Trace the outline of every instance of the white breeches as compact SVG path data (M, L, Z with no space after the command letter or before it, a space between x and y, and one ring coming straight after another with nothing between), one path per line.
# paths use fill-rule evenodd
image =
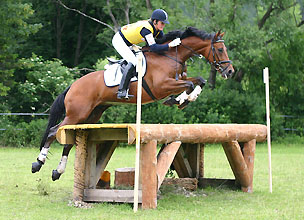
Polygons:
M113 37L112 42L113 45L116 50L122 57L123 58L134 65L135 67L137 63L137 59L136 57L131 50L131 47L128 47L119 33L118 31Z

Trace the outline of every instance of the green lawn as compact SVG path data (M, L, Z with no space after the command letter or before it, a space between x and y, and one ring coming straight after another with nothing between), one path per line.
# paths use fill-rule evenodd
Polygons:
M52 169L56 168L61 156L62 149L57 146L52 149L48 160L39 173L31 174L31 166L38 154L38 149L18 148L0 148L0 219L18 220L75 219L164 219L248 219L304 219L304 177L303 173L304 163L304 144L272 144L273 193L269 194L268 175L268 157L266 144L258 144L256 150L254 176L254 193L250 194L239 191L234 191L219 189L209 189L199 190L189 196L170 190L162 191L157 210L139 210L135 215L130 204L92 204L92 208L86 209L69 206L69 202L72 198L73 178L74 148L71 152L66 171L59 181L53 182L51 178ZM207 145L205 152L205 177L234 178L221 145ZM131 147L124 148L120 147L115 152L107 168L113 176L115 167L134 167L135 149Z

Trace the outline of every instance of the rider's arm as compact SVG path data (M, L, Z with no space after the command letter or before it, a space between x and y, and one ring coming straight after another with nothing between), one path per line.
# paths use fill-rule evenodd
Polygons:
M156 44L155 40L151 31L145 28L143 28L140 33L141 33L141 34L145 39L149 46L151 50L151 51L156 52L167 51L169 47L168 44L160 45L162 44Z

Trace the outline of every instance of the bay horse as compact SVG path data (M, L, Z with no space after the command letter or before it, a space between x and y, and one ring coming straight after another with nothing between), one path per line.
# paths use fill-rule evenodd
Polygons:
M210 34L192 27L188 27L185 31L172 31L165 35L158 43L167 43L172 40L179 37L182 43L176 48L171 48L166 52L160 54L149 51L147 47L143 49L147 64L146 73L143 79L149 87L150 92L142 90L142 103L144 104L163 99L171 95L175 95L183 93L176 98L171 98L163 104L170 105L176 104L183 107L190 101L195 100L205 84L205 80L201 77L194 77L187 78L185 61L194 56L204 57L223 77L228 78L235 72L227 54L227 50L222 39L224 33L219 32ZM73 125L81 123L96 123L100 118L104 111L111 106L123 103L136 103L137 86L137 82L131 82L130 87L129 94L134 95L134 99L126 100L117 99L118 86L112 87L106 87L104 80L104 70L88 73L77 80L61 94L56 98L50 109L48 124L40 145L40 153L36 162L32 163L32 173L38 172L45 162L51 144L55 139L58 128L65 125ZM73 145L67 144L64 146L61 160L56 170L53 170L52 177L53 181L57 180L65 170L66 165L69 152ZM56 123L65 115L64 119L58 124Z

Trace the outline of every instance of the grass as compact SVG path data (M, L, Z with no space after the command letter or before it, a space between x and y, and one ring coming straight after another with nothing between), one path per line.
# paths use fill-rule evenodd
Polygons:
M130 204L114 204L106 203L92 204L92 208L84 209L69 206L69 202L72 198L74 150L71 152L66 171L59 181L53 182L51 178L52 169L56 168L61 156L62 148L57 146L53 147L46 163L38 174L31 174L31 166L38 154L38 149L28 148L0 148L0 219L18 220L75 219L151 219L238 219L304 219L304 193L303 189L304 179L303 171L304 165L304 144L292 144L286 143L272 145L273 194L269 194L268 177L268 164L267 147L264 143L257 145L255 159L254 182L254 193L250 194L237 191L210 188L196 191L191 197L168 190L162 191L157 210L140 210L134 214ZM226 158L223 150L220 145L207 145L205 152L205 177L234 178ZM113 181L114 169L120 167L134 167L135 149L131 147L117 148L107 168L111 173Z

